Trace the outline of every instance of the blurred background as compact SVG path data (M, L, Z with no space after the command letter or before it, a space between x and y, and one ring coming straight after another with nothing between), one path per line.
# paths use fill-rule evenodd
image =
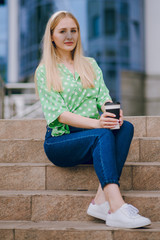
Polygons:
M113 100L121 102L124 114L128 116L143 115L160 115L160 32L159 28L160 18L160 0L0 0L0 118L12 119L21 118L38 118L43 116L39 102L35 94L34 87L34 72L39 62L41 54L41 42L48 19L55 11L62 10L67 10L73 13L80 23L83 48L86 56L94 57L103 71L104 80L109 90Z

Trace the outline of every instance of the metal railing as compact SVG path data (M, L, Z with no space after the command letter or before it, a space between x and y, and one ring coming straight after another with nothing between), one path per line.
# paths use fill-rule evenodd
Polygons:
M6 111L5 100L6 96L8 96L8 100L9 118L15 119L16 118L22 118L27 117L27 115L31 114L32 117L34 111L38 111L39 107L40 109L40 105L39 103L37 98L36 100L36 95L34 94L36 93L32 94L33 93L35 89L35 84L33 83L9 83L5 84L2 78L0 76L0 118L3 119L5 118L5 109ZM13 96L18 92L17 96L23 96L23 99L31 100L31 98L34 99L32 104L31 104L23 109L23 112L19 112L17 113L14 108L15 108L13 101Z

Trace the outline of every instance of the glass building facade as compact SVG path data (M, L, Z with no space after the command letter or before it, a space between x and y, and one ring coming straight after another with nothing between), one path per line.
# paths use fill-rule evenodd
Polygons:
M39 62L41 52L40 47L40 43L42 39L47 21L53 12L54 10L54 1L52 0L20 0L19 3L19 15L20 19L19 26L19 39L20 43L19 60L19 78L24 80L26 76L29 76L34 73L35 70Z
M143 0L88 0L87 10L88 12L89 48L88 51L89 55L95 58L98 62L103 71L104 79L106 84L110 90L111 95L114 100L121 100L120 91L120 74L123 69L129 70L140 71L144 71L144 52L143 45L144 41L143 37L144 35L143 31L144 27L143 4Z
M7 51L8 33L8 29L7 12L7 4L5 0L0 0L0 74L2 78L6 83L7 79Z

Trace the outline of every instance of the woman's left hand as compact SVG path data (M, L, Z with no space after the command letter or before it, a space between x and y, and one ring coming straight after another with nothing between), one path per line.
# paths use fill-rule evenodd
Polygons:
M119 123L121 127L123 123L123 112L121 108L120 110L120 114Z

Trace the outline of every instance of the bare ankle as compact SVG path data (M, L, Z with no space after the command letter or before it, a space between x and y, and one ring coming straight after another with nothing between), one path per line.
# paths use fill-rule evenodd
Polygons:
M110 204L110 211L113 213L117 211L125 202L120 202L122 203L113 203L115 204L111 203Z

